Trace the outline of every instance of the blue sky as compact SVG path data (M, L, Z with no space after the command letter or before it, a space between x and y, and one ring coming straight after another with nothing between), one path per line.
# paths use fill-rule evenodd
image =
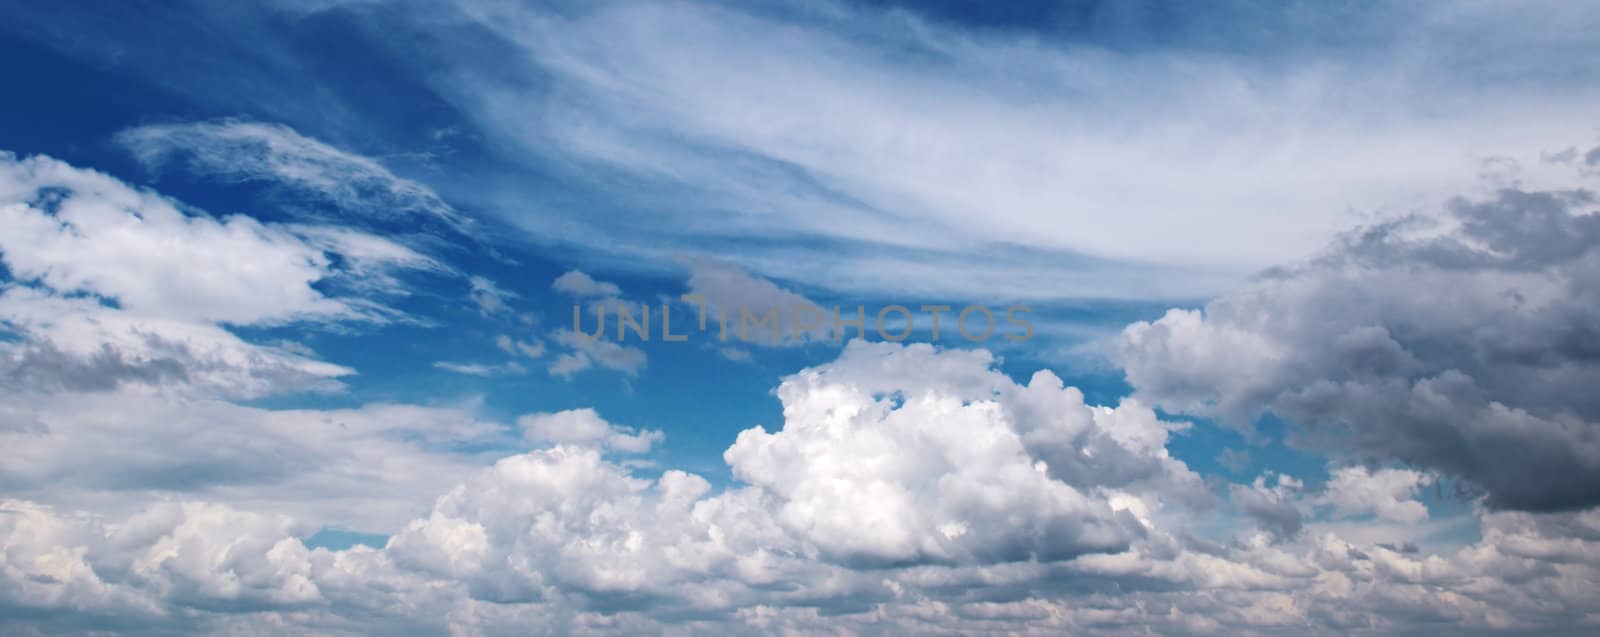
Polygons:
M11 83L0 117L0 435L14 451L0 461L0 623L25 632L216 633L268 620L294 633L526 634L651 633L1308 633L1465 631L1576 634L1593 629L1600 589L1600 403L1582 388L1600 378L1591 343L1600 308L1593 187L1600 161L1593 9L1576 4L1064 3L384 2L295 0L250 6L208 4L0 5L0 64ZM688 294L720 309L867 308L867 341L725 342L695 329ZM669 308L688 341L621 339L574 336L574 307L591 329L599 307ZM994 307L1001 329L982 344L933 334L923 305ZM917 310L904 344L874 334L871 315L892 304ZM1028 305L1033 336L1011 341L1004 308Z

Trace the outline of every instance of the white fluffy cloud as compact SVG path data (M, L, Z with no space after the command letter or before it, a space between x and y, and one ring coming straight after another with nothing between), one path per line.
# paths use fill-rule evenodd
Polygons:
M398 269L437 269L437 263L386 239L339 227L267 225L241 214L218 219L96 172L76 168L47 157L17 158L9 153L0 156L0 250L0 258L13 280L0 289L0 321L22 341L0 343L0 372L22 385L38 388L109 389L124 384L186 387L208 395L259 396L284 390L337 388L334 379L353 370L278 347L247 343L228 330L227 325L273 326L300 321L388 322L400 316L368 297L329 295L313 284L342 282L349 289L385 294L397 288L390 273Z
M183 213L174 202L153 193L136 190L110 177L43 157L18 159L8 154L0 158L0 223L8 229L0 238L0 252L14 279L38 282L60 293L84 292L111 299L128 312L151 317L234 323L259 323L304 318L360 316L360 309L322 294L310 285L330 274L331 266L324 252L283 227L268 226L241 214L220 219Z
M1428 508L1414 498L1420 489L1432 483L1432 477L1420 472L1400 469L1384 469L1369 471L1362 467L1345 467L1334 472L1327 488L1327 492L1318 502L1331 506L1336 514L1341 516L1371 514L1381 519L1403 523L1416 523L1428 518Z
M649 451L650 447L665 436L658 430L635 431L631 428L607 423L594 409L584 408L551 413L528 414L517 419L517 424L528 438L546 444L573 444L599 447L621 452L640 453Z
M645 477L609 456L616 437L634 435L585 411L528 416L523 429L539 440L565 436L553 446L509 456L464 478L409 522L398 523L385 548L309 549L299 540L310 529L282 516L193 501L164 502L118 515L91 515L14 499L0 506L0 588L5 622L56 633L86 630L222 632L250 624L290 632L401 632L417 634L748 634L840 632L879 634L1101 634L1410 633L1450 625L1460 629L1525 633L1594 626L1600 595L1600 519L1595 512L1548 514L1478 512L1483 540L1455 549L1426 552L1315 533L1277 544L1247 533L1219 543L1190 534L1197 516L1174 495L1192 474L1164 453L1172 428L1139 406L1093 407L1044 372L1023 386L996 372L988 354L856 342L835 361L786 378L777 392L786 412L781 430L746 430L726 452L730 466L745 483L718 490L701 477L672 469ZM1325 499L1342 514L1389 511L1423 481L1418 475L1362 469L1336 472ZM1162 461L1135 476L1074 471L1060 466L1113 450ZM1280 478L1272 489L1293 497L1302 487Z
M478 421L469 409L375 404L344 410L270 410L227 402L311 390L332 392L354 369L320 360L303 345L283 342L254 343L235 334L239 327L327 326L331 322L374 324L404 318L379 300L402 293L397 271L442 268L433 260L385 239L345 227L265 224L242 214L219 219L107 176L44 157L0 156L0 258L11 281L0 287L0 327L11 337L0 341L0 425L0 484L7 495L46 504L122 515L160 497L201 497L297 520L299 524L387 530L409 518L426 499L433 480L453 480L486 463L458 445L492 445L514 440L504 427Z
M578 297L616 297L621 295L621 289L613 283L597 280L586 273L578 270L571 270L557 277L552 285L553 290Z

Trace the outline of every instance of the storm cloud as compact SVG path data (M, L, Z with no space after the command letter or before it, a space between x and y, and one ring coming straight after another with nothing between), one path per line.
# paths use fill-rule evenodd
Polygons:
M1440 215L1416 215L1349 232L1318 259L1269 272L1197 310L1172 310L1159 320L1129 325L1112 348L1139 397L1175 411L1204 415L1245 427L1268 411L1296 424L1294 439L1300 445L1407 463L1465 480L1486 492L1490 507L1540 511L1577 509L1600 503L1600 396L1590 389L1600 384L1600 224L1593 195L1587 191L1529 191L1508 188L1486 199L1454 199Z

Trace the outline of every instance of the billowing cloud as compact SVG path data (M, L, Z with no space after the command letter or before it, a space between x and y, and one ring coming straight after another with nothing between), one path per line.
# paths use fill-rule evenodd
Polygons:
M380 301L402 293L399 271L440 269L438 262L385 239L345 227L266 224L240 214L219 219L107 176L44 157L21 159L5 153L0 161L0 256L10 280L0 288L0 355L0 436L9 452L0 463L0 483L8 495L54 505L126 512L128 497L203 496L309 523L364 529L393 527L414 510L417 494L429 489L415 480L458 476L485 463L454 446L504 444L503 428L477 421L468 410L376 404L345 410L276 411L227 402L307 391L337 391L353 368L320 360L304 345L281 341L256 344L235 333L241 328L327 327L331 324L378 324L407 318Z
M1326 488L1327 492L1317 501L1332 507L1336 515L1344 516L1370 514L1389 521L1414 524L1428 518L1428 511L1425 505L1415 499L1420 489L1432 483L1432 477L1421 472L1398 469L1382 469L1373 471L1358 466L1342 468L1334 472Z
M1588 191L1528 191L1509 189L1487 199L1458 199L1439 217L1410 217L1350 233L1318 260L1272 271L1196 310L1172 310L1160 320L1129 325L1112 349L1138 396L1164 408L1212 416L1243 425L1270 411L1300 426L1295 437L1301 444L1401 462L1468 481L1486 492L1490 506L1532 510L1576 509L1600 504L1600 396L1587 389L1600 383L1600 249L1600 216Z
M284 228L265 225L242 214L219 219L185 214L171 201L154 194L135 190L112 178L44 157L20 159L0 154L0 223L8 229L0 238L0 251L15 280L34 281L62 293L80 292L115 299L121 309L148 316L234 323L278 322L299 317L356 317L361 309L322 294L310 285L330 274L332 268L323 251Z
M1304 484L1290 476L1274 473L1257 477L1252 484L1229 484L1229 491L1232 502L1239 512L1264 530L1281 539L1291 538L1297 535L1303 527L1306 515L1303 504L1299 500Z
M294 126L233 120L135 126L115 138L156 179L189 173L237 208L205 211L53 159L0 156L0 634L924 635L1590 634L1600 629L1600 353L1600 204L1579 185L1600 167L1590 127L1599 81L1594 7L1424 3L1148 10L1136 3L1074 4L1023 28L961 24L940 9L819 2L785 8L691 1L538 5L461 0L424 6L335 0L286 0L256 6L6 7L0 29L32 70L63 70L68 94L119 93L57 111L39 92L18 94L16 108L63 119L39 130L51 147L89 158L103 122L161 122L142 98L158 95L162 111L270 115ZM1062 378L1083 378L1097 398L1116 386L1098 369L1025 370L991 352L884 343L785 351L714 341L671 373L644 379L647 344L584 338L557 313L667 303L671 263L688 264L688 291L732 312L811 305L809 298L1050 299L1095 315L1106 298L1200 298L1322 243L1353 214L1369 220L1432 206L1480 181L1495 188L1450 203L1446 214L1372 223L1312 261L1267 272L1205 306L1129 326L1111 348L1134 392L1093 402ZM538 236L526 262L497 253L528 246L468 236L455 206L501 215ZM751 399L693 381L751 380L802 358L809 367L774 380L777 420ZM1261 418L1287 422L1287 444L1327 456L1219 448ZM648 404L570 379L590 369L613 372L684 399ZM539 268L576 251L600 278L574 269L544 287L481 260ZM517 375L537 366L548 372L482 383L484 396L439 395L443 374ZM706 470L707 433L743 426ZM452 289L430 289L416 272L459 274ZM700 434L664 445L664 423ZM452 333L408 339L446 316Z
M464 477L424 512L397 526L384 548L310 549L299 539L311 529L290 517L195 500L154 503L119 514L87 514L13 498L0 505L0 586L4 623L49 631L214 632L267 624L289 632L359 632L377 629L423 634L632 634L668 631L726 635L834 632L913 634L1115 634L1408 633L1449 625L1465 630L1529 633L1592 625L1600 595L1600 518L1593 513L1535 514L1479 511L1483 539L1455 549L1431 550L1352 540L1320 531L1277 542L1247 532L1219 544L1190 534L1197 514L1177 497L1188 470L1165 455L1165 437L1174 429L1138 406L1092 407L1043 371L1023 386L996 372L987 353L857 342L832 362L786 378L778 390L785 417L779 430L747 429L725 453L741 483L718 490L700 476L671 469L649 478L610 458L606 447L632 434L584 410L528 416L524 431L555 446L515 454ZM1363 470L1340 472L1327 491L1330 506L1373 501L1362 493L1407 494L1409 476ZM1160 470L1132 477L1059 467L1115 448L1132 457L1162 460ZM1281 478L1256 486L1293 497L1300 485Z
M0 249L0 257L12 280L0 288L0 322L22 340L0 343L0 372L24 386L47 389L111 389L123 384L189 387L210 395L247 397L294 389L337 388L335 378L353 373L349 368L318 361L302 352L245 342L225 327L340 322L383 323L403 317L367 295L334 295L323 290L329 286L380 295L395 293L394 270L438 268L434 261L383 238L339 227L267 225L244 215L216 218L96 172L76 168L47 157L0 156Z

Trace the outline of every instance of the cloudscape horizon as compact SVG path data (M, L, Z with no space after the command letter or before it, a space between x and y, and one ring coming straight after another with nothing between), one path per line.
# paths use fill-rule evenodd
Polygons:
M14 84L0 108L0 635L1589 635L1600 630L1600 359L1600 7L1586 3L902 2L363 0L57 4L0 1L0 64Z

